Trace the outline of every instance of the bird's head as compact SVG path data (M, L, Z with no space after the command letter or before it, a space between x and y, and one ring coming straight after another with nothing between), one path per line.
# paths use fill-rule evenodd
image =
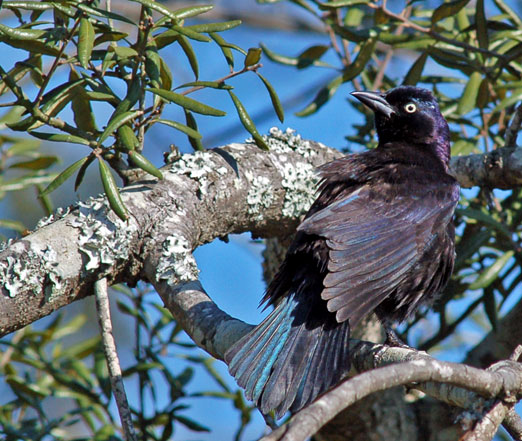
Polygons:
M419 144L433 147L444 162L448 162L450 153L449 136L449 129L447 123L441 113L436 99L429 90L411 86L401 86L383 93L377 92L351 92L354 96L375 113L375 122L380 146L392 142L406 142L410 144Z

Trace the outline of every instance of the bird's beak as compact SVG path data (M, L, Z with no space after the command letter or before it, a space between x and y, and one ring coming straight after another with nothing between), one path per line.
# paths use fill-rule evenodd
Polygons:
M387 117L390 117L391 115L396 113L396 109L386 101L382 93L376 92L365 92L355 91L350 94L360 101L366 106L374 112L382 114Z

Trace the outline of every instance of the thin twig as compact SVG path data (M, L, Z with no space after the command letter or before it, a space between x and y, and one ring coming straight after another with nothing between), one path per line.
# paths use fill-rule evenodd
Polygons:
M522 124L522 103L520 103L516 109L513 118L511 122L506 130L505 139L505 147L516 147L516 141L518 133Z
M96 299L96 304L99 323L101 329L103 346L109 372L112 390L116 401L126 441L137 441L137 437L133 426L131 413L128 403L122 378L121 368L112 331L112 326L108 293L107 279L103 278L95 282L94 286Z

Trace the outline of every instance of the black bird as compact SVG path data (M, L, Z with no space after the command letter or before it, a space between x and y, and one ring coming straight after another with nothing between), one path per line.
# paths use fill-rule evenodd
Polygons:
M366 315L374 311L392 339L391 323L405 320L423 305L432 303L447 283L454 266L454 227L452 219L459 195L459 184L448 172L450 153L449 128L431 91L404 85L382 94L375 92L352 92L353 96L374 112L379 143L376 149L334 160L320 168L322 182L319 195L302 222L281 266L262 300L275 308L267 318L228 350L225 356L230 372L245 390L247 398L253 400L264 415L273 409L279 419L289 410L298 411L341 380L350 367L349 343L350 331Z

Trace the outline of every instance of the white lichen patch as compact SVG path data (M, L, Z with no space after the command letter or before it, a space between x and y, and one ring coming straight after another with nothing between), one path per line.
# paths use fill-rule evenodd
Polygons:
M136 230L136 226L131 222L125 222L118 218L114 213L110 212L107 200L103 197L91 198L86 203L79 203L79 213L70 223L71 226L78 228L79 232L78 242L80 251L86 255L88 259L85 269L88 271L93 271L99 268L103 265L112 265L119 260L125 260L129 257L131 241L135 234Z
M157 276L159 280L165 280L169 286L174 286L181 282L185 282L198 279L199 270L192 254L192 249L187 239L181 236L175 235L170 235L163 241L162 246L163 249L161 258L156 269Z
M278 153L296 152L305 158L310 158L317 155L317 153L311 146L310 141L302 139L301 135L296 134L295 130L288 128L283 132L282 130L276 127L272 127L269 132L269 136L266 136L265 139L269 147L271 152Z
M206 194L210 182L207 175L214 172L221 174L225 174L227 171L226 167L221 167L217 170L215 170L215 157L211 152L205 151L197 151L192 154L183 155L179 160L171 164L170 172L177 174L181 174L186 175L193 179L198 180L200 184L200 190L202 194Z
M250 184L247 196L248 212L250 214L258 214L262 212L264 208L268 208L274 201L273 187L272 186L269 178L265 176L255 176L250 172L246 170L245 175ZM262 217L260 214L258 217Z
M316 197L317 185L320 179L315 172L315 168L309 163L299 162L295 164L285 163L281 171L283 177L282 182L282 187L286 190L283 205L282 214L286 217L298 217L309 209Z
M45 278L46 295L49 297L59 292L63 287L63 278L58 269L57 253L47 245L45 249L31 248L26 252L24 259L16 259L9 255L5 262L0 262L0 279L3 280L3 285L9 296L14 297L20 292L34 291L35 293L41 290L42 284L42 278Z
M67 208L60 207L56 209L56 211L49 216L44 218L40 219L35 228L35 230L38 230L57 221L58 220L63 218L68 215L71 211L71 207L65 207Z

